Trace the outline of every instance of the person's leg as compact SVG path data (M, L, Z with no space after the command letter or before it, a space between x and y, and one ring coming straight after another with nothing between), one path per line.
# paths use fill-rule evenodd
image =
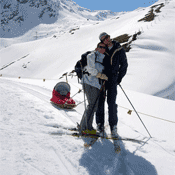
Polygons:
M98 102L98 106L96 114L96 123L98 127L99 130L101 130L103 126L104 129L104 120L105 112L104 114L105 106L105 93L103 90L100 94L99 101Z
M116 103L117 90L117 86L114 84L115 85L111 84L108 88L107 97L108 108L109 120L109 124L112 131L112 128L115 126L117 126L118 120L117 111L117 107L118 107Z
M88 104L85 111L84 112L82 119L80 123L80 130L82 131L88 129L90 130L94 128L92 127L94 112L96 112L98 104L98 98L97 100L99 93L99 89L94 87L87 84L86 83L84 87L84 91L87 97L88 103ZM96 101L96 105L95 103Z

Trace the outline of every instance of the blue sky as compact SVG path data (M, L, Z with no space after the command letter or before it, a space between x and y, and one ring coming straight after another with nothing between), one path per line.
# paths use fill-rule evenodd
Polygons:
M153 4L159 0L72 0L82 7L87 8L91 10L110 10L114 12L128 11L132 11L138 8L139 7L147 7Z

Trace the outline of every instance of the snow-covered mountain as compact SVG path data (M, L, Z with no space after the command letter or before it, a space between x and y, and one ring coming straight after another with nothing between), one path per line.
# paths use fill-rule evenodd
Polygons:
M107 10L101 11L92 11L88 9L81 7L71 0L2 0L0 1L1 5L1 27L0 31L1 35L0 37L7 38L15 37L20 36L27 32L27 31L40 24L52 24L58 20L63 18L68 15L72 15L75 19L98 20L103 20L116 14L116 11L115 13L111 11ZM59 27L59 22L58 25Z
M30 30L20 37L10 38L1 38L0 63L0 74L5 76L33 78L58 79L63 73L72 71L75 64L82 54L88 50L93 50L99 41L98 37L101 32L105 31L111 35L111 38L118 38L118 36L125 36L120 42L124 44L129 42L131 50L127 54L129 65L127 74L122 83L128 89L167 98L174 99L175 74L174 73L175 66L174 57L175 52L174 45L175 41L174 36L174 1L166 1L160 0L148 8L140 8L130 12L124 13L120 13L103 21L90 20L88 21L83 17L74 13L69 13L65 10L60 10L58 20L52 24L40 24ZM81 14L90 14L90 11L82 11ZM131 41L138 32L141 35L137 35L136 40ZM73 3L73 1L65 1L68 3ZM64 1L59 1L62 5ZM99 13L96 10L94 14ZM74 6L78 8L78 4Z
M59 16L57 20L51 24L40 24L30 29L23 35L19 37L9 38L0 38L0 133L0 175L15 175L19 174L32 175L41 175L45 174L50 175L114 175L118 174L123 175L173 175L175 171L174 163L175 161L175 126L174 114L175 98L175 63L174 58L175 52L174 45L175 41L174 34L174 21L175 7L174 0L160 0L152 6L145 8L139 8L135 11L124 13L120 13L103 21L97 20L89 20L82 15L69 12L64 9L59 11ZM85 149L83 138L72 137L67 129L76 126L80 121L85 109L84 98L83 92L77 94L82 87L78 82L75 76L67 76L67 80L71 87L71 96L75 101L77 105L73 110L69 110L57 108L50 103L54 86L61 81L66 81L66 76L61 76L66 72L70 72L81 55L88 50L93 50L99 41L98 36L103 31L109 33L113 39L117 40L123 45L127 45L129 52L126 53L129 65L127 73L121 84L127 95L137 111L138 116L134 111L125 95L118 86L117 102L118 106L118 134L123 138L128 138L140 140L138 143L124 140L119 142L121 149L121 155L115 155L112 140L99 138L96 142L90 149ZM106 103L105 108L105 130L107 134L111 134L108 119L108 106ZM85 15L92 14L97 15L98 11L91 13L85 10L80 12ZM93 126L96 129L96 123L94 119ZM63 1L68 4L74 1ZM142 120L143 124L139 119L138 114ZM152 137L149 137L148 130ZM142 125L145 124L146 128Z

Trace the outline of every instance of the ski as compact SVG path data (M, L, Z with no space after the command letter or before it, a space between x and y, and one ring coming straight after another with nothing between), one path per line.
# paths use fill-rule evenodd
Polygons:
M121 150L121 148L119 144L119 138L115 139L113 138L114 149L115 153L120 154ZM120 140L121 140L121 139L120 138Z
M89 138L92 139L88 142L90 143L84 143L84 147L87 148L91 147L98 139L98 137L94 138Z
M110 135L103 137L102 137L98 134L93 134L95 135L89 134L83 134L83 135L76 132L72 133L72 136L79 137L86 137L97 138L101 137L101 138L105 139L118 140L116 141L121 140L126 141L130 141L138 143L146 143L142 140L140 140L132 138L121 137L117 138L111 137Z
M66 135L76 137L83 137L94 138L98 139L100 137L104 139L108 139L120 141L120 140L125 141L129 141L134 142L139 144L146 143L144 140L139 140L137 139L124 137L114 138L109 135L104 137L102 137L98 134L92 134L94 135L90 134L81 134L78 132L72 132L72 131L71 129L67 129L71 131L71 133L69 132L63 132L65 133L61 132L53 132L49 134L53 135L57 135L62 136ZM73 127L72 129L74 129Z
M76 128L67 128L67 130L72 131L77 131L79 130L75 127Z
M87 142L84 143L84 147L87 148L91 147L98 139L100 137L96 134L92 134L82 133L81 134L76 132L72 134L72 136L79 137L81 137L88 138Z
M66 127L62 127L55 125L45 125L47 126L55 128L59 128L69 131L73 131L78 132L78 129L75 127L70 128ZM66 132L65 131L65 133L66 133Z

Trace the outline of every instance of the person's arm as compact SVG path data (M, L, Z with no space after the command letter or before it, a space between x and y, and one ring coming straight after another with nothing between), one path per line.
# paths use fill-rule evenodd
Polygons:
M87 67L86 67L88 72L89 72L91 76L96 76L96 77L104 80L108 80L108 77L106 75L99 72L98 71L95 67L95 61L96 57L95 53L91 53L93 54L89 54L87 57Z
M122 49L120 55L120 65L118 79L118 84L121 84L119 83L123 80L122 79L125 75L126 74L128 65L126 53L125 53L124 49Z
M87 67L86 67L88 72L92 75L90 76L96 76L98 73L97 69L95 67L95 60L96 56L94 52L87 55Z

